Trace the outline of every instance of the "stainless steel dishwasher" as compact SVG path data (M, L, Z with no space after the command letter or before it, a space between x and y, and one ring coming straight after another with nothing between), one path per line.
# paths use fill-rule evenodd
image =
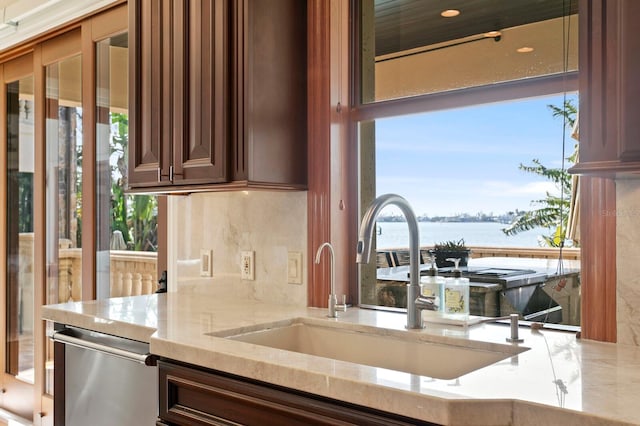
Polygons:
M54 342L64 344L56 349L64 348L64 404L56 402L56 407L64 408L64 426L114 426L134 426L155 425L158 414L158 375L155 359L149 352L150 344L72 327L63 327L56 325L57 330L50 335ZM61 387L57 386L54 399L60 398L59 391Z

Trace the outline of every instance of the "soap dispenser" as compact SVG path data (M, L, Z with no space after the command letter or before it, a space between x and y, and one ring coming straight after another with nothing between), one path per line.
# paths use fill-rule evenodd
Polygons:
M427 271L427 275L421 278L420 285L421 283L421 295L434 298L434 302L438 307L438 311L443 311L443 299L442 295L444 290L444 277L439 276L436 265L435 254L430 254L429 259L431 266Z
M443 312L448 316L460 319L468 318L469 312L469 279L463 277L459 267L460 258L449 258L446 260L454 262L453 277L447 278L444 284L444 295Z

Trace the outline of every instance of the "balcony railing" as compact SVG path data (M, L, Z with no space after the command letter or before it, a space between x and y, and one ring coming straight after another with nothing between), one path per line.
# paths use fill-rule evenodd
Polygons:
M470 246L471 252L471 258L500 257L517 258L554 259L559 259L559 248L554 248L504 247ZM409 262L409 252L407 248L395 248L381 249L377 251L377 267L381 268L407 265ZM563 248L562 257L565 260L580 260L580 248ZM422 262L428 261L428 251L433 247L427 246L420 247Z
M109 267L110 297L150 294L157 290L157 253L149 252L110 250L109 255ZM51 275L58 278L57 292L58 302L77 301L82 300L82 250L78 248L67 248L69 244L68 240L61 240L59 245L58 264L49 266ZM33 291L33 264L34 242L33 233L21 233L19 238L20 272L23 277L24 291ZM25 278L29 282L24 282Z
M117 297L150 294L157 290L157 254L152 252L118 251L112 249L109 254L110 297ZM63 249L59 251L58 295L60 303L71 300L81 300L82 279L81 274L81 248Z

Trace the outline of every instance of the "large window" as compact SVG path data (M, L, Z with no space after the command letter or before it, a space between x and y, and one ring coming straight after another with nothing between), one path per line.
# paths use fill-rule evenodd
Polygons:
M394 192L408 199L420 221L423 262L428 263L428 249L437 243L462 240L476 252L468 270L484 265L514 269L556 271L547 258L557 261L560 246L577 245L578 236L567 234L568 219L571 208L571 180L564 171L572 164L576 141L571 137L577 106L577 1L505 2L447 2L446 8L436 1L365 1L357 1L359 50L356 85L360 175L360 211L364 211L374 197ZM399 210L385 209L377 226L378 265L361 266L360 303L365 306L405 307L405 298L401 267L407 264L408 231ZM551 282L544 291L549 294L532 296L531 300L539 298L536 318L518 299L509 306L495 294L494 309L476 314L505 314L499 310L511 309L533 319L575 324L580 318L578 264L574 248L572 261L561 262L573 273L572 290L555 291ZM498 257L528 256L526 261L498 261Z
M124 33L99 41L96 45L96 92L97 96L96 115L96 247L96 284L97 298L103 298L151 293L157 288L158 210L157 196L127 194L125 190L127 183L127 157L129 134L128 95L128 34Z

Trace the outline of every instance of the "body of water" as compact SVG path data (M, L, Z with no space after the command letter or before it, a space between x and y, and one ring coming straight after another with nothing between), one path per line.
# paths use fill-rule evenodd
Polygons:
M549 229L539 228L517 234L513 236L507 236L501 231L508 225L499 223L489 222L419 222L420 246L430 246L439 242L464 239L467 246L519 247L540 247L539 240L541 235L550 235ZM409 243L408 227L406 223L398 222L378 222L377 249L387 248L408 247Z

